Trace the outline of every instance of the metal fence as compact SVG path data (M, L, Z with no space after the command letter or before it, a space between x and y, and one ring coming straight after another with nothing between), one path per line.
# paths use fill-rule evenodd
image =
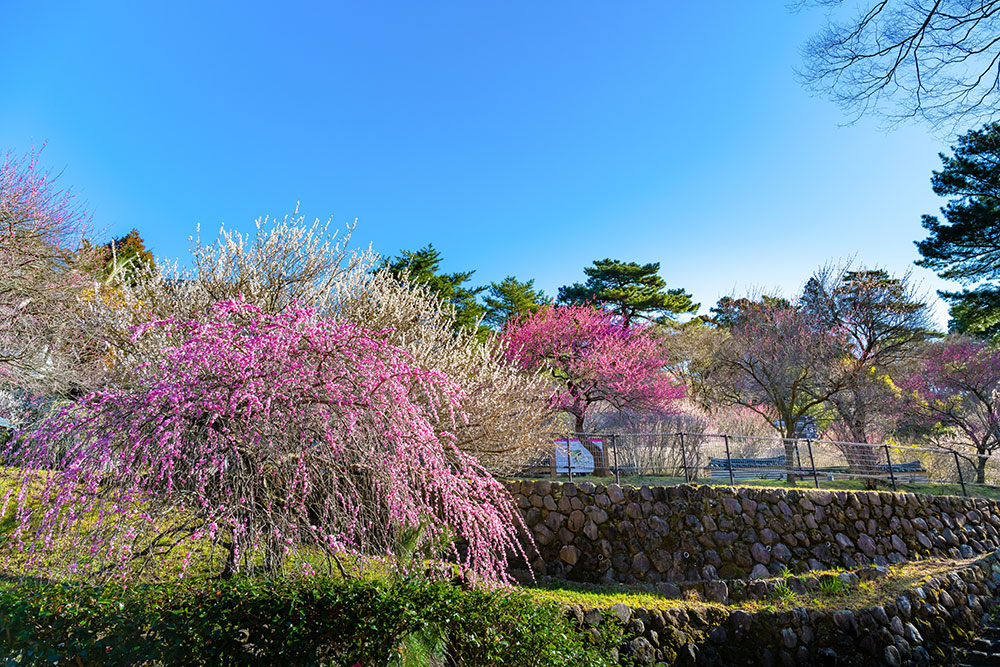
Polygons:
M996 486L1000 480L1000 460L978 456L971 450L846 442L818 439L790 439L698 433L589 433L591 434L554 434L552 450L534 462L525 473L536 476L567 477L586 475L624 477L644 476L672 478L679 482L702 482L713 481L732 484L745 480L792 480L820 486L820 482L850 479L872 480L871 485L883 482L895 490L902 484L955 484L967 496L969 487L977 482L978 468L983 468L985 484Z

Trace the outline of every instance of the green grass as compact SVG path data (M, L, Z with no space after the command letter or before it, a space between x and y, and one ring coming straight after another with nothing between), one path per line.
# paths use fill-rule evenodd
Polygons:
M974 560L925 559L888 567L889 575L882 579L860 582L854 586L847 586L836 577L845 570L812 571L803 575L821 578L820 590L803 595L794 593L785 582L788 576L773 578L778 582L775 591L766 599L740 602L723 605L703 601L693 596L683 599L665 598L659 595L632 590L624 586L602 586L584 585L562 582L536 587L525 587L531 596L542 601L553 601L568 605L579 605L585 608L607 608L619 602L631 607L662 610L695 606L755 612L765 610L788 610L798 607L821 610L869 608L894 598L903 592L935 578L967 566Z
M28 545L38 549L20 549L9 538L18 527L16 503L11 501L0 518L0 577L29 577L41 580L70 582L80 580L79 572L96 561L90 552L92 520L86 515L68 534L61 535L50 545L41 547L39 542L28 539ZM213 579L222 571L224 557L218 545L214 545L206 538L187 540L167 554L150 560L147 566L141 560L114 573L117 577L125 577L131 582L150 584L172 582L181 579ZM395 573L385 559L343 555L340 561L351 577L386 580ZM339 571L317 548L301 547L290 554L287 564L288 572L300 572L303 565L309 565L317 572L336 577ZM0 467L0 499L20 481L16 469ZM150 525L138 520L135 524L144 536L152 538L163 529L164 525ZM28 494L25 502L34 509L41 501L33 494ZM250 564L251 573L263 564L262 555L258 553L255 563ZM37 478L34 482L36 492L41 490L41 484Z
M960 483L897 483L897 491L943 496L962 496L963 492ZM659 476L622 476L621 486L673 486L685 483L683 477ZM764 479L760 480L738 480L736 487L792 488L807 490L818 487L811 480L792 483L783 480ZM840 479L836 480L820 480L818 488L828 490L867 490L864 480ZM982 485L966 484L966 490L970 497L1000 500L1000 488ZM615 482L615 477L574 476L573 481L578 483L584 481L606 484ZM733 486L726 480L702 478L692 482L700 485L719 486ZM891 483L887 480L878 480L878 491L892 491ZM556 481L568 481L568 477L560 476ZM527 480L550 478L516 478Z

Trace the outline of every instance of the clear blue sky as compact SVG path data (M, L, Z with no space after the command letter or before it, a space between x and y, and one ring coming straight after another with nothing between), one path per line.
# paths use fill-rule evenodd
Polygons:
M509 275L533 279L551 295L558 286L582 279L582 267L605 256L642 262L659 261L667 284L687 288L708 309L721 295L758 288L794 291L820 263L849 257L899 273L912 268L921 212L935 212L942 202L930 191L929 178L948 142L918 125L884 133L875 119L843 128L844 115L826 99L811 97L794 78L801 45L822 23L821 13L790 13L783 2L457 2L254 3L14 2L4 8L4 38L0 43L0 148L21 152L47 141L43 160L80 192L93 212L95 226L117 235L137 226L157 256L183 257L196 226L249 228L259 214L285 214L299 202L304 215L344 222L358 217L357 240L387 255L433 242L444 254L448 270L474 269L477 283ZM913 271L929 292L947 285L923 269Z

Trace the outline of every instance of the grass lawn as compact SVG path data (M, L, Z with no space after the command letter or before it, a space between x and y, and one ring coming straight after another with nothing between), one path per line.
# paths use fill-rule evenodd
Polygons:
M768 598L722 605L703 601L693 594L684 599L667 598L651 593L642 592L626 586L577 585L569 582L524 588L531 596L539 600L554 601L569 605L579 605L585 608L606 608L620 602L634 608L658 609L662 610L681 607L704 606L733 610L739 609L752 613L762 611L781 611L801 607L828 611L842 609L856 610L876 606L932 579L963 568L974 560L925 559L888 567L889 575L885 578L859 582L853 586L843 586L836 590L821 590L802 595L797 594L783 586L780 594L772 594ZM834 577L845 570L809 571L799 576Z
M899 491L947 496L963 496L962 486L956 483L896 483ZM686 483L682 477L657 476L622 476L621 486L672 486ZM740 480L736 486L780 488L815 489L816 485L811 481L799 481L793 484L787 481L770 479L752 480ZM833 490L866 490L864 480L839 479L834 481L820 480L818 488ZM972 497L1000 500L1000 488L991 486L970 484L966 483L967 494ZM615 477L601 477L574 475L573 482L589 481L596 483L607 484L615 482ZM727 480L703 478L691 483L715 486L731 486ZM878 480L878 490L892 491L891 484L887 481ZM567 476L563 475L552 481L569 481ZM516 478L526 480L549 479L550 478Z

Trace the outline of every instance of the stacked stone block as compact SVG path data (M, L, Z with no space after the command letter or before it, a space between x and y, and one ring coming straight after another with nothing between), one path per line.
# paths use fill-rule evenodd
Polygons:
M538 550L538 558L532 565L536 572L574 581L638 584L668 593L683 583L767 577L785 572L802 573L811 570L881 566L927 556L969 558L1000 548L1000 518L996 501L903 493L691 486L623 488L615 484L555 483L545 480L510 483L510 488Z

